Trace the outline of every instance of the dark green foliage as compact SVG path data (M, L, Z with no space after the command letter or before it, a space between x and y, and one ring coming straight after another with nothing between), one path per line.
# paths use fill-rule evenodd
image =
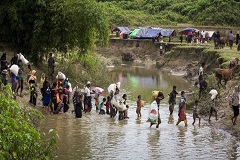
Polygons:
M12 95L10 86L6 86L5 90L0 92L0 136L0 159L53 159L56 147L56 135L55 131L49 130L50 138L45 141L41 139L45 136L37 130L38 124L43 116L40 112L34 109L28 108L21 108L17 102L13 100L13 95Z
M226 0L163 0L136 0L130 1L126 0L116 1L110 0L101 1L106 5L112 7L106 8L110 10L108 15L111 19L116 16L121 14L119 22L114 18L114 21L109 21L114 25L124 25L128 24L132 26L136 25L134 19L140 19L140 25L164 25L180 23L184 23L202 25L214 25L235 26L239 26L240 24L239 18L240 16L239 10L240 6L240 2L232 0L224 1ZM127 20L123 23L122 19ZM114 9L115 12L113 12L113 7ZM125 13L132 13L128 14Z
M108 33L109 26L113 27L118 26L150 26L175 25L179 23L183 23L201 25L213 25L236 26L240 26L240 15L239 10L240 6L240 2L233 0L226 1L222 0L141 0L79 0L16 0L12 1L6 0L0 0L0 41L11 43L17 46L18 50L27 54L27 58L31 58L36 62L40 62L44 55L51 51L67 53L66 52L78 46L80 54L84 54L89 52L93 48L96 41L100 44L107 45L109 31Z
M107 44L108 38L108 24L105 17L105 14L99 5L93 0L67 0L69 1L61 0L33 0L29 1L25 0L16 0L12 1L4 0L0 0L0 40L4 42L9 42L15 44L19 51L26 53L36 62L41 61L42 57L50 51L64 52L75 47L79 47L80 51L79 54L84 54L94 47L94 44L97 39L103 45Z

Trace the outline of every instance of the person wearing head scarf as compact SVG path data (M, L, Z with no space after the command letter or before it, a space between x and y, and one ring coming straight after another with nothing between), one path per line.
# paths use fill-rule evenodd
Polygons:
M31 75L28 81L30 85L32 83L36 83L37 78L36 77L36 71L34 70L32 70Z
M186 104L187 102L185 97L185 93L183 90L181 93L181 96L179 104L179 111L178 116L179 116L178 120L176 124L177 125L182 121L184 121L185 125L185 127L187 127L187 123L186 112Z
M33 104L35 106L36 106L36 102L38 94L37 95L37 90L36 85L37 87L36 82L36 71L34 70L33 69L30 77L28 81L30 86L30 98L29 102Z
M233 125L236 125L236 121L239 114L239 86L235 86L231 101L232 108L234 113L233 117L231 118Z

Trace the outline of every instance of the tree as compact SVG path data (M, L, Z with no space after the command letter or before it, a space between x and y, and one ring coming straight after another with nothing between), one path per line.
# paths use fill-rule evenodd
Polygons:
M2 41L14 43L18 48L20 50L28 54L36 63L42 55L49 52L51 50L56 50L59 52L66 52L67 49L72 49L76 47L80 49L80 54L85 54L93 47L96 41L99 41L101 45L106 45L108 41L108 23L105 17L105 14L96 1L92 0L37 0L27 1L17 0L8 2L7 0L0 1L0 23L1 29L0 36L2 37Z

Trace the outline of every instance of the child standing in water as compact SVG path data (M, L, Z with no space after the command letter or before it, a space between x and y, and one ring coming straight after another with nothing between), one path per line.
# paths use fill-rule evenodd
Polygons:
M182 121L184 121L185 125L185 127L187 127L187 123L186 112L186 104L187 102L185 97L185 93L183 90L181 93L181 96L179 104L179 111L178 116L179 116L178 120L176 124L177 125Z
M140 116L141 118L141 108L143 105L141 101L141 95L138 95L137 105L136 112L139 118Z
M195 104L193 108L193 120L194 120L192 124L193 126L195 123L196 118L200 119L199 120L199 127L200 125L201 118L198 114L198 107L197 109L199 101L197 100L195 100Z
M106 102L106 98L103 98L103 101L99 103L99 106L98 107L100 111L99 114L103 115L104 113L105 115L104 104Z

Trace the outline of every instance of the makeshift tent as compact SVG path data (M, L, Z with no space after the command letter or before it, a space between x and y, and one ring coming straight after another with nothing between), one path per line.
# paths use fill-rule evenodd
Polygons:
M175 30L163 29L161 30L161 34L163 37L176 36L176 31Z
M211 38L215 32L216 31L205 31L206 37Z
M156 38L159 34L160 32L161 34L161 30L159 29L148 29L146 33L147 34L145 34L141 37L145 39L149 39Z
M144 39L149 39L156 38L159 34L161 31L161 29L159 28L141 28L137 34L136 34L135 38Z
M140 29L136 29L133 31L132 32L129 36L131 38L135 37L137 33L138 33Z
M127 32L131 32L131 30L127 27L117 27L111 30L114 32L120 32L124 31Z
M127 35L128 38L128 36L131 32L131 30L127 27L117 27L113 29L112 28L112 32L116 32L116 36L120 36L118 37L123 38L127 36L124 36L124 34Z
M179 31L180 34L184 34L185 35L189 34L189 32L196 32L200 31L194 28L186 28L181 31Z
M144 28L140 28L138 32L135 36L135 38L140 38L147 33L148 30L152 28L148 28L142 27Z

